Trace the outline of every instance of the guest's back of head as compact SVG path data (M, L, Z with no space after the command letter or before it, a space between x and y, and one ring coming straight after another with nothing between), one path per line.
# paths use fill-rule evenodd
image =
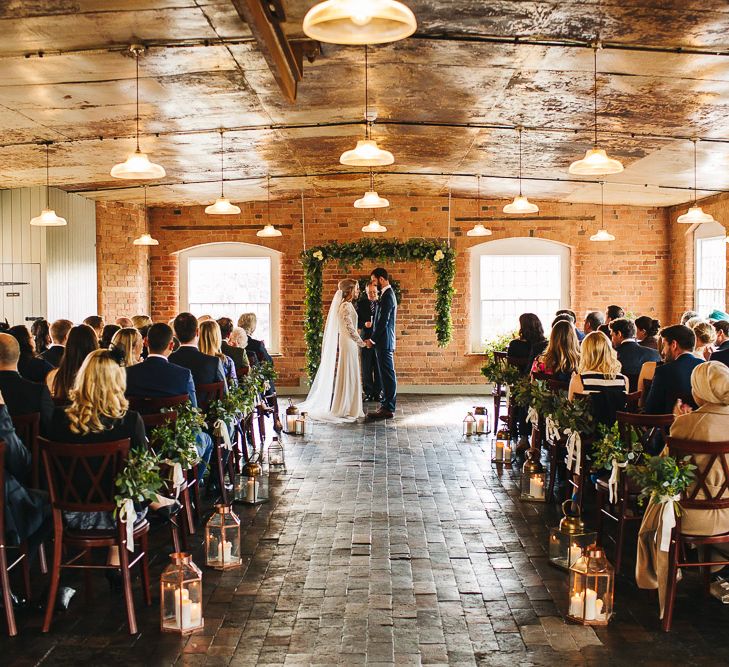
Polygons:
M150 326L153 323L151 318L146 315L136 315L131 318L134 327L138 329L138 330L146 326Z
M591 373L598 373L613 378L620 372L621 365L617 358L617 355L611 344L610 340L602 332L590 332L582 342L579 369L580 374Z
M104 326L100 342L100 348L108 349L111 344L115 334L122 328L116 324L108 324Z
M12 335L5 333L0 333L0 368L7 370L17 370L17 366L20 355L20 347L17 339Z
M52 342L59 345L64 345L71 329L74 325L70 320L64 319L58 319L51 324L50 333Z
M221 349L222 339L219 324L214 320L206 320L200 324L199 329L200 336L199 339L199 348L202 353L217 357L224 359Z
M35 343L35 350L37 354L40 354L46 350L50 343L50 326L47 320L42 318L40 319L34 320L31 326L31 335L33 336Z
M625 315L624 309L617 305L609 305L606 310L606 320L613 320L619 318L623 318Z
M248 343L248 336L243 328L239 327L234 327L230 335L229 340L229 344L235 346L235 347L246 348Z
M34 342L29 330L23 325L16 325L8 329L7 333L15 338L18 343L21 357L31 357L35 356L35 349Z
M232 319L226 317L222 317L217 320L221 332L221 336L223 340L227 340L230 336L233 330L234 326Z
M716 341L717 335L715 328L712 325L705 321L700 321L693 326L692 329L696 338L696 347L706 347L707 345L711 345Z
M589 332L598 331L599 327L604 324L605 320L603 313L596 311L592 311L587 314L585 318L585 328L589 334Z
M146 339L148 349L150 354L163 354L169 350L173 337L173 333L172 329L169 325L162 323L156 323L148 328Z
M245 330L249 337L252 336L255 331L257 323L257 317L255 313L251 312L240 315L238 322L238 326Z
M131 318L125 316L121 316L115 320L115 324L121 328L133 328L134 324Z
M111 346L120 352L121 365L125 367L132 366L139 362L143 347L143 340L141 335L136 328L125 328L117 331L114 336L111 342Z
M187 344L192 342L198 334L198 322L194 315L188 312L184 312L177 315L174 320L174 331L181 344Z
M579 364L580 352L579 344L574 326L570 319L565 319L555 323L550 334L549 343L544 355L544 366L554 374L569 374L577 370Z
M88 317L83 320L83 324L85 324L93 329L96 333L98 338L101 338L104 326L104 321L102 317L98 315L94 315Z
M643 333L644 337L654 337L658 335L661 327L659 320L651 318L648 316L640 316L635 321L636 329Z
M559 317L565 315L569 317L573 323L576 323L576 313L570 309L561 309L555 312L555 321Z
M668 327L663 328L660 333L662 341L670 344L675 342L682 351L690 352L694 350L696 341L695 335L692 329L684 325L673 325Z
M523 313L519 318L519 334L522 339L531 343L537 343L545 340L543 327L541 321L537 315L533 313Z
M69 333L64 353L53 381L53 397L62 400L68 399L70 391L73 387L78 371L86 358L90 353L98 349L98 340L93 329L85 324L73 326Z
M699 315L699 313L695 311L691 310L688 310L683 312L680 323L684 325L692 318L700 316Z
M623 317L610 321L609 328L612 333L619 334L621 335L623 340L628 339L634 339L636 336L636 326L633 321Z

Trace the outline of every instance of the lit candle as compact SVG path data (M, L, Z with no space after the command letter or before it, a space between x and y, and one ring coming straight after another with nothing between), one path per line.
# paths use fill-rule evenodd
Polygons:
M255 479L249 479L247 483L246 496L246 501L251 502L255 502L256 498L256 484L257 484Z
M287 430L290 432L295 432L296 427L297 415L287 415Z
M232 542L226 541L222 544L218 543L217 558L217 562L228 563L232 560Z
M295 423L295 434L299 435L303 435L304 433L304 423L302 419L297 419Z
M502 461L504 457L504 443L497 440L495 447L495 460Z
M185 588L175 591L175 627L183 629L188 626L183 624L187 618L189 624L190 603L189 596L189 591Z
M485 432L485 420L483 417L479 417L477 424L477 433L481 434Z
M575 563L578 559L582 557L582 548L576 545L569 546L568 567Z
M585 620L595 620L597 611L597 595L596 591L588 588L585 592L585 614L584 616ZM602 608L602 600L600 606Z
M530 495L534 498L544 498L544 479L540 476L531 476L530 479Z
M474 427L474 422L468 421L466 423L466 435L469 436L473 435Z
M578 618L583 618L583 609L584 595L582 592L578 592L570 597L569 615Z
M190 602L190 627L197 627L201 624L202 618L202 605L199 601L198 603Z
M595 616L595 620L602 621L607 621L606 613L602 611L604 604L602 599L597 599L595 604L596 612Z
M504 446L503 453L503 458L504 462L510 463L512 459L512 449L508 444Z

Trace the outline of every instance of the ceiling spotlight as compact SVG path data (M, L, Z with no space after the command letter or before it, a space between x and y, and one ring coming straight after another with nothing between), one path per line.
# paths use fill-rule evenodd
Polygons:
M585 157L572 163L569 168L569 173L576 175L604 175L620 173L624 169L622 164L619 160L608 157L604 149L598 149L598 142L597 138L598 128L597 101L597 51L601 44L597 44L593 46L594 62L594 143L593 148L586 151Z
M54 210L49 208L49 148L50 142L45 142L46 154L46 205L39 216L34 217L30 221L30 226L63 226L67 225L67 221L63 218L57 215Z
M138 238L133 241L133 245L140 246L155 246L159 245L159 241L153 238L147 231L141 234ZM145 228L149 229L148 211L147 202L147 189L145 185L144 190L144 202L145 224Z
M257 237L266 238L282 237L282 232L274 227L274 226L271 222L270 199L270 173L267 177L267 219L268 221L264 228L256 232Z
M694 146L694 201L693 205L688 211L677 218L677 222L683 224L694 224L716 222L712 215L703 211L697 204L697 147L698 139L692 139Z
M166 174L165 170L162 166L151 162L146 154L141 152L139 145L139 54L144 51L144 47L137 45L131 45L130 50L135 57L136 69L136 149L134 153L130 154L125 162L114 165L110 173L112 177L129 180L149 180L163 178Z
M376 219L372 219L369 223L362 227L362 232L367 233L382 233L387 232L387 228L378 221Z
M416 31L417 24L414 14L407 6L395 0L327 0L312 7L305 16L303 23L303 31L310 38L321 42L350 45L360 45L392 42L409 37Z
M205 209L205 213L211 215L233 215L238 214L241 212L239 207L231 203L224 195L224 157L223 136L223 132L222 128L220 132L221 144L221 193L220 197L216 199L215 203L206 207Z
M590 241L597 242L607 242L615 240L615 236L611 234L605 229L604 218L604 182L600 182L601 192L601 229L595 234L590 237Z

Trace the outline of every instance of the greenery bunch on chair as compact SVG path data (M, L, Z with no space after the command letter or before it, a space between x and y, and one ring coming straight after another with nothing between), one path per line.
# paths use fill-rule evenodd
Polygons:
M612 470L613 463L634 465L639 462L643 451L638 435L633 429L629 429L631 442L627 448L621 436L617 422L610 428L602 424L598 428L599 437L592 446L591 458L594 468Z
M643 464L630 467L629 474L641 488L641 493L637 501L641 504L647 499L654 503L660 503L662 498L678 496L687 490L694 481L696 466L692 464L689 455L680 460L670 456L652 456L644 455ZM680 516L681 512L678 502L673 501L673 505L676 516Z
M553 415L561 405L566 398L566 392L555 392L551 391L546 381L543 380L531 381L529 376L523 376L516 382L512 388L512 393L515 403L521 407L527 408L531 407L541 416Z
M510 342L519 337L518 330L517 330L495 335L493 338L484 341L483 352L486 356L493 356L493 352L502 352L507 351Z
M196 408L189 402L163 411L177 412L177 419L156 427L150 432L150 444L164 462L180 463L183 470L187 470L200 461L196 445L196 434L205 427L205 420L200 410Z
M115 496L116 509L114 511L115 518L128 498L137 503L156 500L158 491L163 487L163 481L160 474L160 467L161 459L159 455L147 449L132 449L129 453L125 467L116 477L115 484L119 491Z
M525 378L528 380L528 376L526 376L516 367L502 359L498 359L491 353L486 355L486 362L480 370L488 382L504 386L509 386L513 389L517 383Z
M247 393L256 398L254 405L258 402L257 398L266 391L270 384L277 379L277 374L272 364L268 362L250 366L248 374L239 378L239 388L241 388Z
M593 434L595 430L595 421L592 412L592 406L588 396L579 396L572 399L574 400L568 400L564 392L560 392L561 395L556 403L552 415L560 430L563 434L568 429L573 432L579 433L583 436Z
M255 381L246 386L242 384L231 388L222 398L212 402L209 407L208 416L213 422L221 420L227 424L233 423L237 421L251 413L257 403L260 392L258 390L260 383Z

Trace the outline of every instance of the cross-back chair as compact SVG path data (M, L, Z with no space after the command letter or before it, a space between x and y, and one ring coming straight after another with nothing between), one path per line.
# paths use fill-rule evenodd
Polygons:
M500 384L496 384L492 393L494 400L494 429L498 431L499 425L499 419L504 420L500 415L502 399L506 402L507 414L506 420L509 430L510 436L513 440L516 432L515 425L516 418L515 413L515 406L511 398L506 399L506 387ZM528 367L530 360L525 357L520 357L510 356L504 351L494 352L494 359L497 363L516 367L526 374L530 370Z
M212 435L214 444L211 465L211 473L215 474L219 486L221 499L224 504L228 504L228 495L224 479L224 457L222 451L222 437L215 435L214 425L207 415L210 406L212 402L223 398L225 391L225 383L221 381L216 383L198 384L195 385L198 399L198 406L205 416L208 424L209 431Z

